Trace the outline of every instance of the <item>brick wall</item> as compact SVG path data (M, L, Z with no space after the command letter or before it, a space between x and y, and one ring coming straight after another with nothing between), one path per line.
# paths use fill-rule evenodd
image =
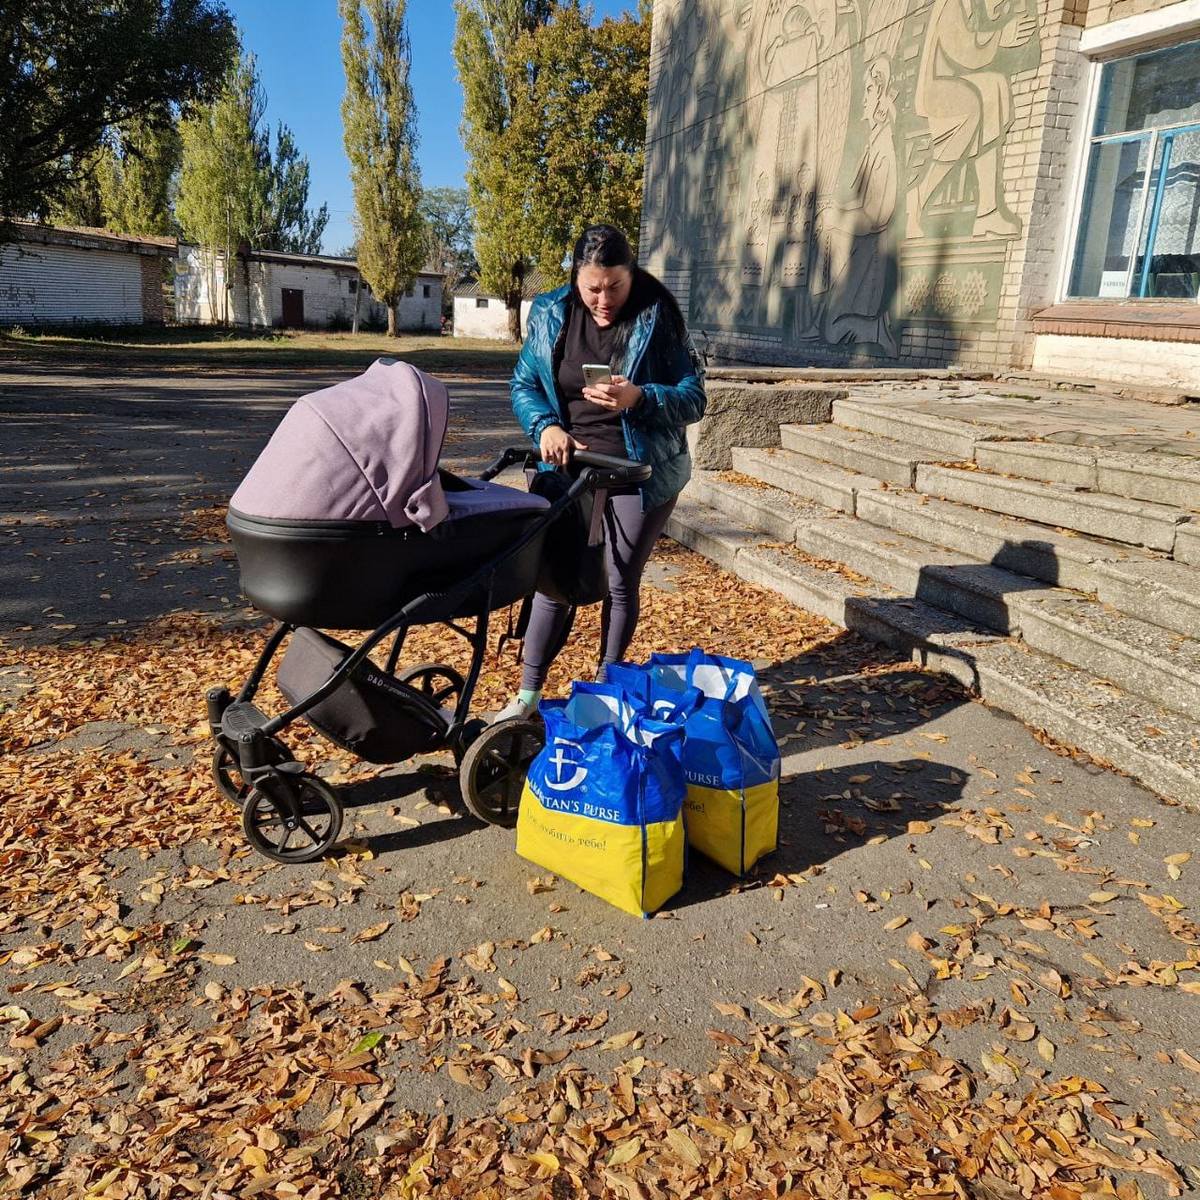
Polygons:
M1161 0L1091 0L1086 6L1086 27L1091 28L1112 21L1172 7Z
M922 89L931 61L954 62L953 39L973 36L958 29L965 1L911 6L900 22L890 0L867 0L795 38L784 20L787 8L721 0L656 0L640 257L676 292L695 335L718 358L775 363L961 365L987 369L1030 365L1035 347L1029 314L1055 301L1070 235L1069 218L1083 148L1090 64L1078 50L1082 27L1163 6L1159 0L1036 0L1037 36L1023 44L1015 31L982 67L962 68L961 111L980 106L979 133L968 143L948 94L932 99ZM880 59L896 105L889 136L877 139L866 94ZM986 223L987 136L999 146L999 217ZM964 149L939 177L937 157L960 136ZM872 258L893 274L885 285L870 275ZM991 135L988 114L998 113L1000 133ZM894 155L894 184L888 171L878 165ZM821 39L810 53L804 38Z
M142 256L140 259L142 320L144 324L161 325L165 320L165 310L163 289L164 277L164 260L159 257Z

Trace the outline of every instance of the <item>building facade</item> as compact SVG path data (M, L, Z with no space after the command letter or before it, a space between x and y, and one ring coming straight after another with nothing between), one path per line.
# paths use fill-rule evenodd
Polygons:
M454 290L453 305L453 336L507 341L509 335L507 306L502 298L482 290L477 279L467 278ZM525 280L525 296L521 305L521 329L524 336L533 298L544 291L552 290L557 284L535 269Z
M453 335L459 337L496 340L507 340L509 336L507 308L503 299L480 293L476 284L455 291L453 309ZM523 300L521 307L521 329L524 336L531 300Z
M57 326L77 324L163 324L165 315L163 288L167 263L176 251L174 238L123 235L104 230L45 226L17 221L11 225L9 238L0 244L0 326Z
M1173 386L1200 385L1200 0L702 0L656 0L641 259L677 292L692 327L720 357L775 363L881 363L997 369L1015 366L1112 377L1136 361L1138 378Z
M198 246L181 244L175 266L176 321L186 324L229 324L242 327L351 328L357 302L360 327L386 327L387 310L360 278L354 259L253 250L232 259L228 288L223 257ZM440 332L443 277L435 272L422 272L397 306L397 328L412 331Z

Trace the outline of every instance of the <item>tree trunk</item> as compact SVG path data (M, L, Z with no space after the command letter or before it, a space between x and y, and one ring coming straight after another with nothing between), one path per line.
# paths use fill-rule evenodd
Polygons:
M518 344L523 342L521 323L521 307L524 294L524 282L527 269L524 260L518 260L512 264L510 288L506 300L510 340Z
M394 338L398 336L396 306L389 304L387 308L387 336Z
M357 282L355 292L355 301L352 322L352 334L357 335L359 331L359 322L360 300L363 284L360 270L357 274Z

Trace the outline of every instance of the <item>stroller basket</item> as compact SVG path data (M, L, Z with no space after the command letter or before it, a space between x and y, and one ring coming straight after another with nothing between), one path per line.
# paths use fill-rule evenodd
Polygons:
M359 664L329 697L307 710L306 719L331 742L372 763L395 763L436 748L444 736L452 718L417 690L365 661ZM352 652L352 648L314 629L298 629L281 661L276 678L280 689L291 704L298 704L324 684Z

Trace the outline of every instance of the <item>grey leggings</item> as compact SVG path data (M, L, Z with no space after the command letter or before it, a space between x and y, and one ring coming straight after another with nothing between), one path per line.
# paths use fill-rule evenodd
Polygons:
M601 664L607 664L621 659L633 638L640 612L639 589L644 568L676 502L675 497L647 512L642 512L640 495L636 491L630 494L611 495L607 498L604 519L609 595L603 603L601 633ZM548 671L562 641L569 607L538 592L535 597L524 643L522 689L541 690Z

